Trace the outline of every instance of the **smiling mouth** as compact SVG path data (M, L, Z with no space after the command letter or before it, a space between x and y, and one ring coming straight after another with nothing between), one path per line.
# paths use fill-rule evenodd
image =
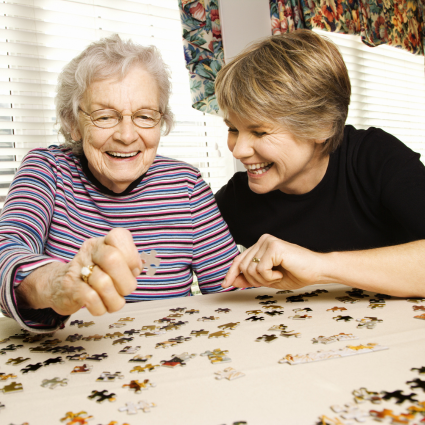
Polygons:
M253 164L244 164L244 165L248 172L252 174L259 175L264 173L268 171L274 164L273 162L261 162L263 163Z
M140 152L141 151L138 151L130 153L110 152L106 152L110 157L117 158L122 158L124 159L133 157L139 154Z

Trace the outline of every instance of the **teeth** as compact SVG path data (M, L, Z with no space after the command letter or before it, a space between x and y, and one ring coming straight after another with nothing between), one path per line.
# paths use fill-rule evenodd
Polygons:
M131 153L127 154L116 152L108 152L109 155L116 157L120 157L125 158L132 157L138 154L138 152Z
M245 169L246 168L251 171L252 170L256 170L261 168L262 169L271 165L274 162L261 162L263 163L253 164L245 165Z

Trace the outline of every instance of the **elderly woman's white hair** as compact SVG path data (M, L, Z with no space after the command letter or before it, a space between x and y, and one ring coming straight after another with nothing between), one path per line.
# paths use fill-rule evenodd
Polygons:
M58 78L56 102L56 111L57 121L60 125L59 132L65 137L65 145L71 148L75 154L82 154L82 141L74 141L71 136L71 131L78 121L78 106L86 90L92 82L113 77L124 78L133 65L139 65L155 79L158 87L159 95L159 109L163 114L161 125L164 135L169 133L173 125L173 115L169 106L169 99L171 92L170 72L163 60L160 53L155 46L144 46L136 44L130 40L124 41L116 34L91 44L79 55L66 65Z

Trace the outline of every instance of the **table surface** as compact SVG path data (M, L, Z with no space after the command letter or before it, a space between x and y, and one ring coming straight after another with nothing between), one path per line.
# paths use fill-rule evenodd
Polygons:
M339 301L335 297L346 296L347 287L335 284L307 287L289 294L277 294L277 290L261 288L213 295L182 298L126 305L120 312L94 318L84 309L73 315L65 328L39 342L29 343L16 338L0 343L0 350L13 343L24 346L0 356L0 377L13 373L17 377L0 380L0 389L14 381L23 385L23 392L0 393L0 423L19 425L27 421L31 425L84 423L68 419L61 422L68 412L84 412L93 418L85 423L106 425L115 420L117 425L147 423L151 424L216 425L246 421L248 425L267 424L293 424L308 425L323 422L318 419L324 415L339 424L351 422L331 410L331 406L354 402L352 391L363 387L375 392L403 390L405 394L415 393L418 401L425 401L425 388L412 388L405 382L420 378L425 382L425 375L410 369L425 367L425 321L413 317L425 313L420 310L414 311L413 305L425 306L425 302L414 302L404 299L388 299L383 308L370 309L368 301L376 295L372 293L352 304ZM104 338L97 341L66 341L67 337L76 333L85 337L142 328L149 325L165 326L154 322L171 314L170 308L199 309L199 313L187 314L175 319L189 322L180 328L155 337L147 337L134 334L132 342L113 344L116 339ZM389 349L365 354L295 365L278 363L284 356L340 349L350 345L361 345L376 343ZM130 373L134 366L146 364L129 362L136 354L119 354L124 346L141 347L137 355L153 355L147 362L156 365L184 352L196 355L182 367L158 367L153 372ZM88 355L105 353L109 356L101 361L72 361L66 358L67 354L29 351L49 339L60 339L60 345L83 346ZM261 314L264 320L247 322L249 310L265 310L257 295L271 295L284 314L272 316ZM395 398L378 404L366 403L356 405L363 411L390 409L396 414L406 413L412 402L397 403ZM207 335L196 337L190 331L204 329L211 334L220 330L219 325L241 322L227 337L211 338ZM134 416L117 410L131 402L136 403L141 400L157 404L148 413L138 410ZM216 349L227 350L232 362L213 364L201 353ZM21 332L14 320L2 318L0 322L0 340ZM359 339L354 341L338 341L328 344L313 343L312 339L322 336L328 337L349 332ZM215 372L222 371L229 366L246 375L235 380L215 379ZM117 401L99 403L87 397L95 390L113 392ZM61 356L63 363L44 366L34 372L22 373L23 367ZM137 394L124 385L135 379L142 383L146 378L156 385ZM372 329L358 328L357 320L371 315L383 320ZM324 288L329 292L303 298L306 302L288 302L287 297ZM169 348L155 348L156 344L178 336L193 338ZM41 386L43 379L67 378L69 384L52 389ZM299 338L280 336L280 331L269 331L270 326L286 324L287 330L301 333ZM124 377L111 382L100 382L96 379L105 371L112 373L121 372ZM310 307L309 319L295 320L293 309ZM86 374L70 374L74 367L84 364L92 366L91 372ZM94 325L87 327L70 326L72 320L93 321ZM265 334L274 334L279 337L270 343L255 340ZM5 364L9 358L31 358L20 365ZM353 317L351 321L338 321L332 318L341 315ZM213 321L197 321L204 316L219 317ZM230 308L230 313L216 313L217 308ZM346 311L327 311L335 306L344 307ZM114 323L125 323L122 328L109 328ZM363 423L376 423L370 416ZM424 418L418 414L412 424ZM128 317L135 320L118 322Z

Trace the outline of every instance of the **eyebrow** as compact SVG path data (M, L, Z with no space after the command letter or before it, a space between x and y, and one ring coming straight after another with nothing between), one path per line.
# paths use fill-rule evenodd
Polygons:
M252 124L246 127L248 128L246 129L251 130L260 128L264 128L264 124ZM228 119L224 119L224 121L228 126L235 127Z

